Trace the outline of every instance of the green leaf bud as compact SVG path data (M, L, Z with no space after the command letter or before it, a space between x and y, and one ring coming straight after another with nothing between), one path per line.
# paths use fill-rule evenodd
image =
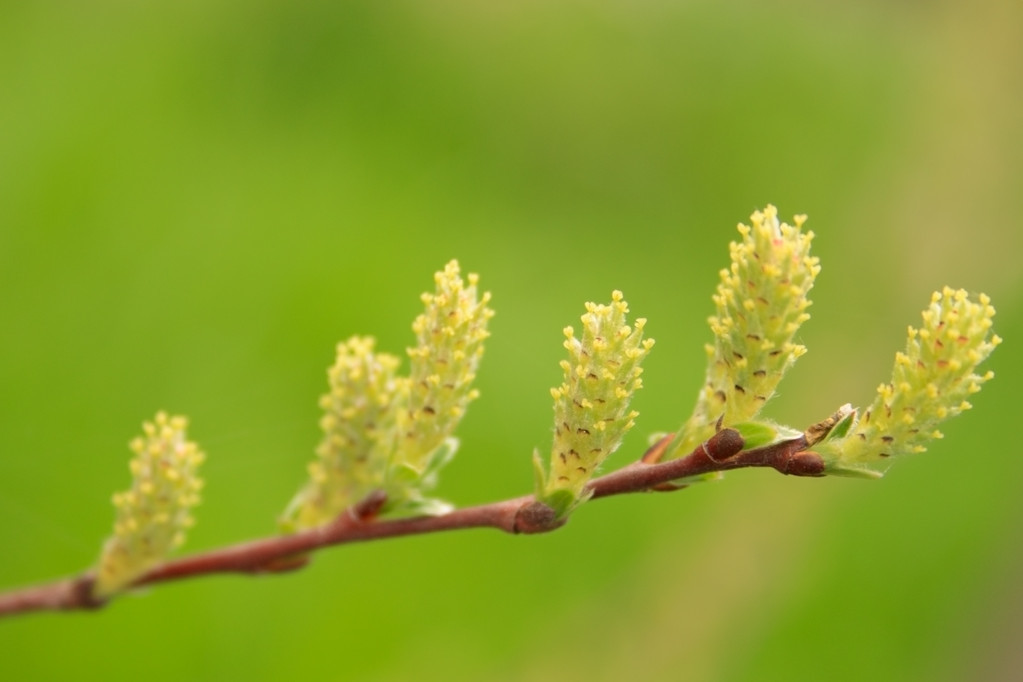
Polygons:
M743 437L743 450L750 450L793 439L802 435L799 431L768 421L759 421L755 422L746 422L731 426Z
M154 421L143 423L144 434L131 442L130 446L135 455L130 464L133 480L131 489L113 495L116 517L113 535L105 544L100 558L93 590L96 597L106 598L125 588L134 580L165 559L168 554L183 543L186 531L193 523L190 509L198 504L203 483L196 471L205 457L195 443L186 440L187 419L183 417L171 417L159 411Z
M937 427L941 422L970 408L967 398L993 377L993 371L978 375L977 368L1002 340L991 331L995 311L986 295L981 294L978 302L971 301L965 291L947 288L934 293L929 307L922 313L923 324L918 330L910 326L905 352L897 352L891 381L880 385L873 404L839 436L834 433L813 448L824 458L827 473L854 476L881 477L894 457L924 451L929 440L943 437Z

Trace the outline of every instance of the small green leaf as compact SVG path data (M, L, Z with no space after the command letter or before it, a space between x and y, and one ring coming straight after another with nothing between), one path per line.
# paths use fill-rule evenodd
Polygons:
M423 480L431 480L435 478L438 472L453 460L460 446L460 442L458 438L452 436L445 439L427 458L427 463L422 475Z
M800 431L768 421L748 422L731 426L742 436L744 443L743 450L750 450L798 438L802 435Z
M857 413L856 409L852 409L835 424L826 436L824 440L837 439L845 438L856 419Z
M408 500L393 510L413 516L442 516L449 513L455 509L454 505L442 500L434 498L423 498Z
M745 445L743 449L748 450L754 449L774 442L778 436L778 429L772 424L765 422L745 422L731 427L738 431L742 437Z
M553 509L557 519L563 519L567 517L579 506L589 499L592 495L592 490L585 490L577 496L573 491L566 489L558 489L553 491L542 499L542 502Z
M390 469L390 477L388 483L392 485L404 486L413 484L421 479L421 474L419 470L409 465L403 463L395 466Z
M850 478L855 478L873 480L879 479L884 476L883 472L868 468L841 464L828 464L825 472L829 475L835 475Z

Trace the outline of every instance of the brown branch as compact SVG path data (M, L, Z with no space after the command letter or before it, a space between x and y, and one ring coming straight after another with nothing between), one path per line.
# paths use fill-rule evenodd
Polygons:
M384 493L374 493L326 526L297 533L246 542L166 562L149 571L134 582L134 587L217 573L260 573L289 571L304 566L312 552L326 547L356 542L469 528L490 527L509 533L539 533L555 530L565 523L548 507L529 496L458 509L444 515L382 520L376 518L385 501ZM678 487L673 481L707 473L747 467L771 467L784 474L807 476L823 476L824 464L818 454L804 451L808 443L805 437L743 451L743 438L734 429L723 429L687 456L662 463L656 463L672 436L666 437L652 447L642 460L589 482L593 499L615 495ZM37 610L96 609L106 604L92 595L94 573L90 572L42 585L19 589L0 595L0 617Z

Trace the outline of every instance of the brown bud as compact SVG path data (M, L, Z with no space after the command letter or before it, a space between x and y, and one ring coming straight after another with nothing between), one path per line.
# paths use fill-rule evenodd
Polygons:
M803 451L794 454L785 460L781 473L788 475L801 476L817 477L825 475L825 464L823 459L818 453L810 451Z
M744 446L744 440L736 429L726 428L719 431L706 441L704 448L708 457L715 462L719 462L734 456L740 452Z
M521 507L516 514L514 527L516 533L531 534L546 532L554 530L564 524L566 520L558 520L557 514L553 508L539 501L533 501Z

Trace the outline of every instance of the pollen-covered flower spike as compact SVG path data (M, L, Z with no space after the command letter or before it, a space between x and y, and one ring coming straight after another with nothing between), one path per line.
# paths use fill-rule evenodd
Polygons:
M564 329L569 359L560 362L564 373L564 383L550 391L554 399L555 430L549 468L544 467L537 453L534 457L537 478L537 499L554 509L559 517L564 517L587 498L585 487L603 461L618 448L638 413L628 409L633 393L642 386L640 364L654 343L653 339L642 339L646 319L637 319L631 328L626 322L627 304L620 291L613 291L611 305L586 304L586 312L582 317L582 338L577 338L572 327Z
M941 422L971 408L966 397L979 391L984 383L993 377L993 372L977 373L977 367L1002 340L991 331L995 311L986 295L981 294L977 302L971 301L965 291L946 288L942 292L933 293L929 307L922 313L923 323L920 329L909 328L906 350L896 354L891 382L880 384L875 401L858 419L855 410L845 409L841 420L822 441L812 446L824 459L827 473L875 478L883 475L893 458L902 454L922 452L929 440L943 437L937 427Z
M454 456L458 441L451 436L469 404L479 394L471 387L483 350L487 324L494 312L487 307L491 294L477 294L477 275L467 275L468 285L460 278L458 262L453 260L435 274L436 292L421 295L426 310L413 323L418 345L407 350L411 360L411 376L398 376L399 357L376 351L374 338L356 336L338 345L337 361L328 371L330 392L321 398L323 439L317 450L317 458L309 466L310 480L291 502L279 522L283 531L301 530L327 524L377 490L384 493L387 502L381 512L436 514L449 511L451 506L423 495L435 482L437 471Z
M310 480L294 499L282 519L282 527L287 530L311 528L333 520L343 511L383 485L396 421L396 401L405 380L395 377L400 359L392 354L375 352L375 338L355 336L338 344L336 363L328 369L329 392L320 398L320 407L325 411L320 423L324 436L316 452L318 458L309 465Z
M407 351L411 361L406 408L399 415L399 440L394 464L405 469L405 475L421 479L433 473L444 462L437 462L435 455L440 452L453 453L453 445L442 447L453 433L471 401L478 397L478 392L472 385L484 349L483 342L489 335L487 325L494 312L486 306L490 299L489 291L479 295L477 291L478 275L467 275L468 286L461 277L458 262L452 259L435 277L436 289L434 294L423 293L424 312L414 322L413 329L417 337L417 345Z
M98 598L106 598L121 590L158 563L183 542L186 531L193 523L190 511L199 501L203 483L196 471L204 456L195 443L188 441L186 435L187 420L183 417L171 417L160 411L153 422L143 423L144 435L132 441L130 446L136 457L129 462L133 480L131 489L113 495L113 503L117 510L113 536L106 542L98 565L93 592Z
M783 375L807 349L792 340L801 324L809 318L807 295L820 269L818 259L809 254L813 233L801 231L806 215L796 215L794 226L779 222L776 207L770 205L751 215L752 227L739 223L740 241L730 243L731 266L720 271L720 282L713 298L717 313L708 319L715 342L706 346L708 361L706 380L692 415L677 435L666 457L685 456L722 426L732 426L753 419L773 394Z

